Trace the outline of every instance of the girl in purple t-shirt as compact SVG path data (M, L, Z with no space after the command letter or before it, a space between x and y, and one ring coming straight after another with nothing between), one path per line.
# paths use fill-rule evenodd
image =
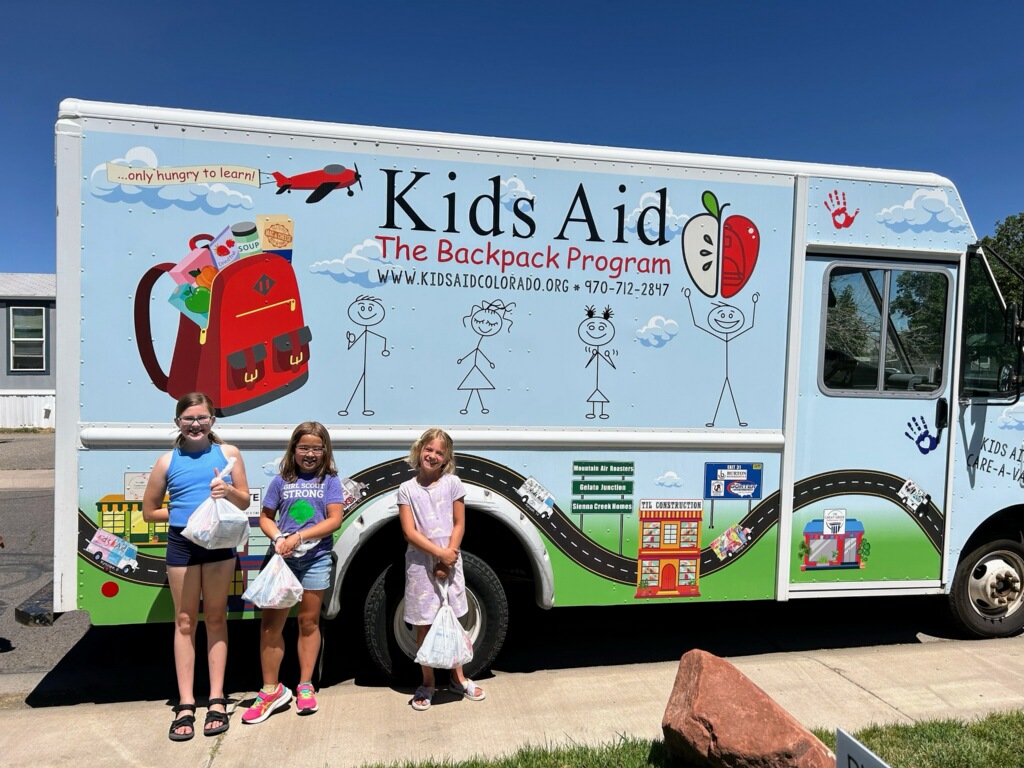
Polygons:
M459 551L465 528L464 486L456 475L453 444L450 435L435 427L424 432L411 448L407 461L417 472L416 477L403 483L398 490L399 515L404 536L409 544L406 554L405 621L417 627L417 644L422 643L442 603L437 580L447 579L449 603L458 617L468 612L462 561ZM485 698L485 692L472 681L467 679L460 665L451 671L449 691L475 701ZM435 688L434 669L421 665L423 683L416 691L411 702L413 709L421 711L430 707Z
M333 533L339 529L343 515L343 492L334 463L330 437L326 428L318 422L305 422L295 427L281 465L280 474L272 480L265 495L260 522L261 531L272 541L275 552L282 556L304 587L297 615L299 628L298 647L300 681L296 689L296 710L299 715L313 714L318 709L311 678L320 646L319 619L324 591L329 587ZM242 716L243 723L260 723L291 699L291 691L279 682L279 672L284 650L282 631L290 608L262 610L260 650L263 686L254 703Z

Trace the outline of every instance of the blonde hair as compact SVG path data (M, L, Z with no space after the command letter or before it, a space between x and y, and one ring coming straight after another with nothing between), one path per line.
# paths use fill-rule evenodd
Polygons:
M299 440L306 435L317 437L322 441L324 449L321 464L316 474L316 478L322 483L327 475L337 476L337 470L334 464L332 445L328 430L320 422L307 421L298 425L293 431L285 454L281 462L280 473L283 479L288 482L294 482L299 475L294 456Z
M456 469L453 441L449 434L440 428L429 428L413 443L406 461L410 467L416 470L420 469L420 456L424 446L436 439L440 439L444 445L445 459L442 469L443 474L454 474Z
M175 424L177 425L182 413L189 408L195 406L205 406L213 420L216 416L215 407L211 398L203 392L192 392L181 396L177 402L175 412ZM179 432L174 441L174 447L182 449L185 445L185 437ZM208 434L209 442L217 444L224 444L222 439L211 430Z

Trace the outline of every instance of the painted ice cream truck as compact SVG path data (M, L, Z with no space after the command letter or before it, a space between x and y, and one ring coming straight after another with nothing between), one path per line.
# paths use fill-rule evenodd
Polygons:
M58 285L54 610L86 609L95 625L171 620L161 536L138 542L139 568L126 576L93 559L100 499L124 498L170 442L169 415L181 390L206 387L220 409L216 432L242 450L252 490L252 533L236 574L229 612L241 620L259 613L241 598L270 544L256 526L261 499L296 423L313 418L329 426L349 492L324 613L361 620L368 655L383 671L400 677L414 669L415 634L402 621L403 550L396 500L410 445L427 426L444 426L454 438L468 521L462 548L471 610L464 620L477 649L469 675L494 662L509 624L509 583L522 583L541 607L681 604L744 599L783 601L841 596L946 594L963 631L982 638L1012 635L1024 628L1021 583L1024 573L1024 404L1020 403L1020 287L1004 294L953 182L937 174L492 138L66 100L56 125Z

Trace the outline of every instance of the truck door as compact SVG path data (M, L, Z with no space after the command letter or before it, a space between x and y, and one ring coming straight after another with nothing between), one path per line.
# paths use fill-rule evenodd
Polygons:
M806 261L795 458L794 511L789 569L791 592L880 587L935 586L941 575L950 433L947 428L952 376L952 323L957 274L955 263L897 262L810 255Z

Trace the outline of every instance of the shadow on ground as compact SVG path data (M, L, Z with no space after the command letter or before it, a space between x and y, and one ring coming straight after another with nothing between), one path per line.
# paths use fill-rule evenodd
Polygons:
M677 604L541 610L521 600L514 602L510 633L492 669L499 672L524 673L540 670L672 661L696 647L722 657L915 643L959 637L948 615L944 596L798 600L787 603L747 602L688 605ZM170 702L177 696L171 651L172 629L169 624L92 627L28 696L25 703L34 707L92 703L163 700ZM332 685L349 679L362 686L389 685L366 658L360 628L336 620L324 623L325 653L321 685ZM230 622L227 691L253 691L260 686L259 621ZM280 677L287 681L297 676L295 619L290 619L285 631L287 653ZM195 694L202 700L209 687L203 652L197 654ZM205 648L205 632L200 626L196 647Z

